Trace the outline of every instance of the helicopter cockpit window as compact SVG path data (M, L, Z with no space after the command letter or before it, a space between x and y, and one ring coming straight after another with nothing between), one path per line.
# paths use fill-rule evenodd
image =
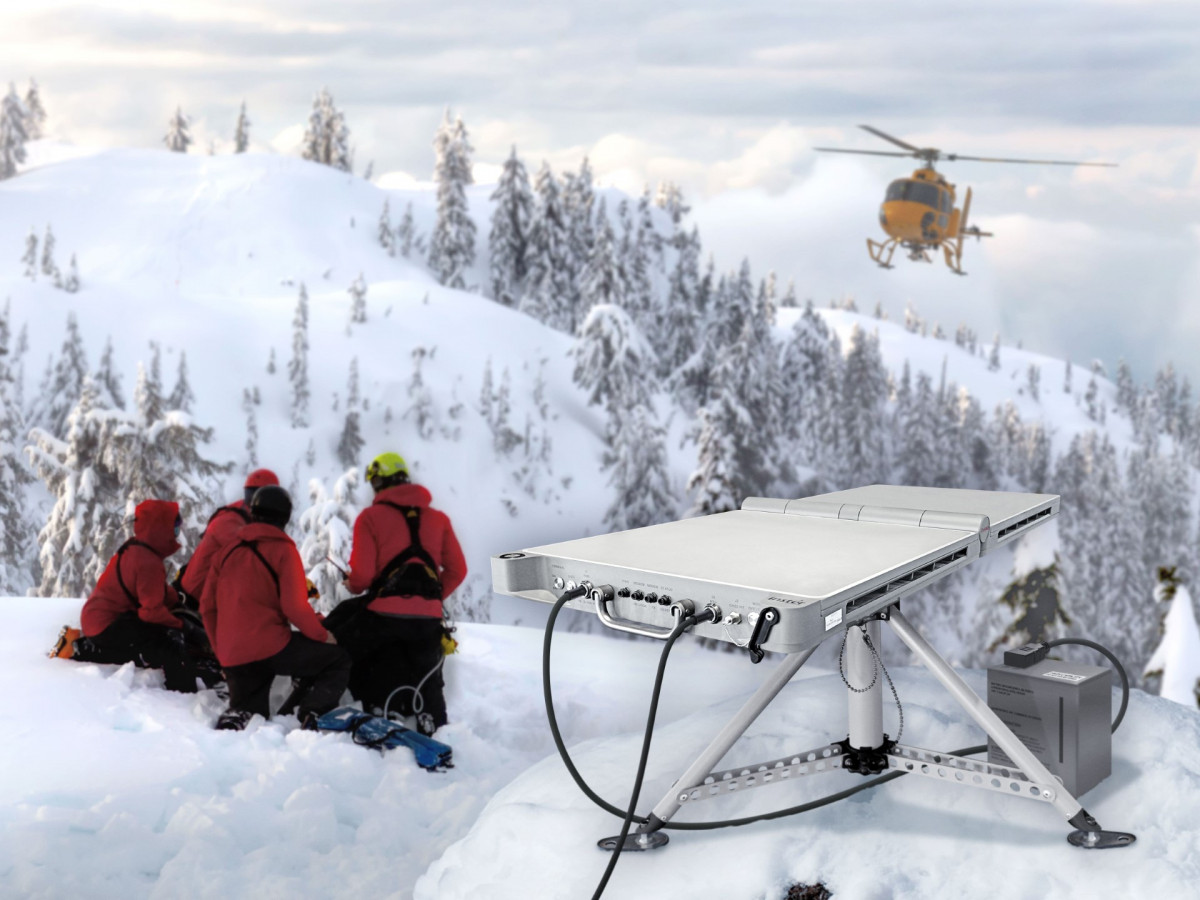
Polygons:
M905 199L905 193L909 182L905 180L898 180L891 183L888 187L885 202L897 201L901 201Z
M911 181L907 193L906 200L938 209L940 192L936 186L918 181Z

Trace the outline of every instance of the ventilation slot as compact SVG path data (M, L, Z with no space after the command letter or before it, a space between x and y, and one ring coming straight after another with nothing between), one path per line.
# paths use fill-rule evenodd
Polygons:
M1014 532L1032 524L1051 515L1052 511L1049 507L1036 513L1002 529L998 533L997 540L1002 540L1008 535Z
M848 612L873 602L912 584L950 564L966 557L969 553L965 547L938 559L921 568L900 577L876 589L868 594L850 601L845 608Z

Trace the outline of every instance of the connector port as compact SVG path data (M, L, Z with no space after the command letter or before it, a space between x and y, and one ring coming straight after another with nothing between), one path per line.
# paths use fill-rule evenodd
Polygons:
M659 602L658 594L651 592L646 594L645 598L647 603L652 603Z
M672 603L672 598L667 595L663 595L656 600L659 605L670 606Z
M636 601L640 601L644 598L644 594L639 590L634 590L631 594L632 599Z
M631 592L627 587L621 587L617 592L617 596L622 598L629 597Z

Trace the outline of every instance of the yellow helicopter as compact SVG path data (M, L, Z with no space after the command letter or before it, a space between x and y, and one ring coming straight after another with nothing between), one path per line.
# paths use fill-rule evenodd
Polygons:
M898 245L907 250L909 260L931 262L929 252L941 248L947 265L955 274L966 275L961 266L964 238L970 237L982 238L993 234L967 224L971 201L971 188L967 188L961 210L954 205L956 196L955 186L934 169L939 160L1055 165L1115 167L1115 163L981 157L947 153L935 148L918 148L869 125L859 125L863 129L903 149L907 152L863 150L817 147L817 151L896 157L914 157L926 163L908 178L897 179L889 185L879 213L880 223L889 239L881 243L867 238L868 251L873 261L883 268L892 268L891 259Z

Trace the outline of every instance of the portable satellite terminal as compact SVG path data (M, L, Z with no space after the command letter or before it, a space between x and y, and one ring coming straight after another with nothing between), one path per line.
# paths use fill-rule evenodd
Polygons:
M1132 844L1134 835L1103 830L1072 794L914 628L900 610L897 602L1058 515L1058 495L879 485L872 485L798 500L748 498L739 510L509 552L492 557L493 588L499 593L593 612L611 629L671 641L682 620L693 622L692 634L744 646L755 663L768 651L787 654L756 692L668 790L622 847L641 850L667 843L661 829L682 806L727 793L838 769L870 774L893 770L1050 803L1074 828L1069 841L1087 849ZM827 637L844 637L849 729L847 739L748 767L716 772L715 766ZM892 629L988 736L992 762L900 744L883 733L883 683L876 677L882 621Z

